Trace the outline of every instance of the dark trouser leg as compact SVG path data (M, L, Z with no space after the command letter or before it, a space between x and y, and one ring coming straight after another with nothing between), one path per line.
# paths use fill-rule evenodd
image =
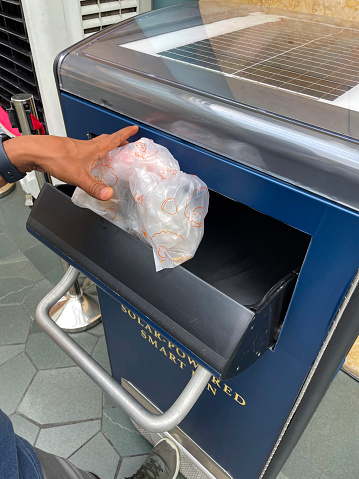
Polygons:
M64 479L93 479L96 477L88 472L79 469L66 459L57 456L43 451L39 449L35 448L36 453L40 461L42 468L44 479L55 479L59 478Z

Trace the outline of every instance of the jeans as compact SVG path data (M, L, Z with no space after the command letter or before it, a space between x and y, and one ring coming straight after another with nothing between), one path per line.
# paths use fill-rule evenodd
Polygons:
M0 408L0 479L44 479L40 462L34 448L24 439L15 434L10 420Z
M0 479L94 479L93 475L77 468L66 459L45 452L38 449L35 450L26 440L16 435L11 422L7 415L0 409Z

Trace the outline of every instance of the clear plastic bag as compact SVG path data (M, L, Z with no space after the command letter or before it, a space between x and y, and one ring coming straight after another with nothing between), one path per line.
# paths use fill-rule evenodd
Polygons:
M193 257L204 234L204 219L208 210L209 196L208 189L204 182L194 175L190 175L180 171L179 164L167 149L145 138L112 151L94 165L92 176L113 188L114 194L111 200L105 202L94 199L77 187L71 199L77 206L89 208L131 234L152 246L157 271L166 268L172 268Z

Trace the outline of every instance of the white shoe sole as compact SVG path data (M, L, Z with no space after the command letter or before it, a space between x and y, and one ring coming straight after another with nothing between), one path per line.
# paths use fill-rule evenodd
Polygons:
M169 445L175 450L176 454L176 460L177 466L174 474L171 479L175 479L177 476L179 472L180 468L180 455L179 450L175 443L171 439L164 437L166 438L161 439L156 445L160 444L161 442L166 441L168 445Z

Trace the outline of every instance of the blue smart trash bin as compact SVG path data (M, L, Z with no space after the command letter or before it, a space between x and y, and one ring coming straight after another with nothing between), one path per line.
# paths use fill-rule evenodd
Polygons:
M55 67L68 136L84 139L136 123L141 128L136 139L145 136L167 147L179 162L182 170L202 177L211 191L204 238L194 258L178 267L156 273L150 248L92 211L76 207L67 195L46 184L32 210L27 228L74 267L39 307L38 317L52 337L122 406L145 436L154 441L160 434L172 437L180 446L190 476L243 479L275 478L307 424L359 331L356 313L359 301L359 145L358 112L345 95L356 83L334 68L332 59L353 47L357 32L337 28L339 22L323 22L322 18L286 15L260 7L219 2L194 2L138 16L98 33L59 54ZM76 277L76 269L84 272L97 284L112 371L112 379L46 318L49 306ZM327 62L327 75L320 69L320 59L327 51L334 52Z

